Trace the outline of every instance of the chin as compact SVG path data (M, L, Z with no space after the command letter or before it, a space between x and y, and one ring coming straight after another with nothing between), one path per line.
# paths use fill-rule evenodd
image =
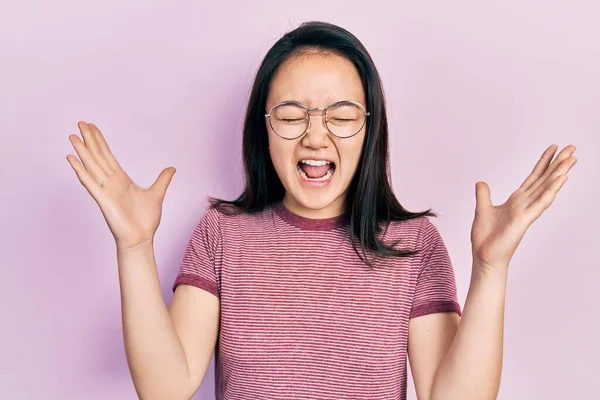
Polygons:
M287 196L295 206L308 210L315 211L321 211L333 206L337 203L340 196L332 187L328 188L321 193L310 191L306 191L304 188L296 186L291 192L288 192Z

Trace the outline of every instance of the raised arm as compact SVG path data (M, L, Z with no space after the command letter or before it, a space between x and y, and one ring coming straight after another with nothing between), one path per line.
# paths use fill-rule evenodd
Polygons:
M66 156L79 180L98 204L116 243L121 300L125 350L135 389L141 399L188 399L193 396L203 378L215 345L219 322L219 300L214 295L197 288L186 285L178 286L169 309L165 304L160 288L153 245L154 236L160 222L163 200L168 186L175 172L174 168L165 168L151 188L141 188L130 179L117 162L100 131L95 125L79 121L78 125L84 142L76 135L68 136L81 161L73 155Z
M448 314L436 314L412 320L409 330L409 353L415 381L419 400L475 400L496 399L499 391L502 370L504 314L507 277L510 261L528 228L553 202L558 192L566 182L568 173L578 160L573 155L576 146L571 145L564 148L553 161L557 146L553 145L546 149L530 174L503 205L492 205L489 188L483 181L476 184L477 202L471 237L473 258L471 281L461 321Z

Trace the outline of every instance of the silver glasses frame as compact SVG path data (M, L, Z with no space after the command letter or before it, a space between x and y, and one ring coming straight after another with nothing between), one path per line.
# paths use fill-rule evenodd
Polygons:
M325 108L316 107L310 108L297 101L285 101L274 105L264 117L269 120L269 124L274 132L283 139L288 140L294 140L303 136L307 131L310 125L311 111L318 111L316 110L324 111L324 119L323 117L324 124L329 133L341 139L351 138L360 132L366 124L367 118L370 114L363 105L357 102L348 100L342 100L334 103ZM332 107L342 103L350 103L359 106L363 111L365 118L362 125L357 131L357 132L350 136L338 136L330 130L327 123L328 119L327 111ZM271 113L276 107L287 104L299 106L306 110L308 117L305 129L301 134L293 138L282 137L273 127L271 119Z

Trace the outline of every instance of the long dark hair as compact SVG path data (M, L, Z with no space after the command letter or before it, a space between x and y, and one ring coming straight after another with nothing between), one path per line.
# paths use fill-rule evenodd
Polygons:
M430 209L422 212L410 212L403 208L393 193L390 184L388 141L388 128L384 94L380 77L372 59L363 44L352 34L343 28L326 22L313 21L303 23L297 28L287 33L276 42L267 53L259 68L253 84L247 108L243 132L243 153L245 173L245 188L239 197L232 201L210 198L211 207L219 209L226 213L257 212L272 204L282 201L286 192L277 175L268 152L268 136L264 114L271 80L281 64L288 59L308 51L320 51L334 53L347 59L357 68L366 96L366 107L370 112L362 153L356 172L351 181L344 207L349 216L350 238L357 254L366 264L371 265L366 256L367 250L378 256L412 256L416 251L395 249L397 242L387 246L378 236L383 222L407 220L424 216L437 216Z

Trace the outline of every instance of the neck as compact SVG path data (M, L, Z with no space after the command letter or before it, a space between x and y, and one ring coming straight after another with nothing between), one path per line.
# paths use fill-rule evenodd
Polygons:
M314 219L322 219L338 217L344 213L344 196L341 196L323 207L319 208L310 208L303 205L299 202L291 197L287 195L283 198L283 203L288 210L297 215L302 217Z

